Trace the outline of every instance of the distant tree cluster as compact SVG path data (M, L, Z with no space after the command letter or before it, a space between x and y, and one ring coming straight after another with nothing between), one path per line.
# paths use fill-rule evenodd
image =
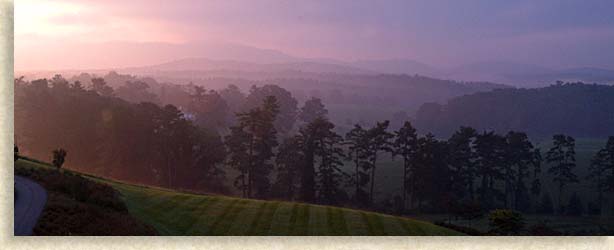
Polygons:
M27 82L20 78L15 80L15 139L22 149L21 153L40 159L49 159L49 152L56 149L53 153L53 164L60 168L65 162L66 152L71 152L67 165L78 170L94 174L135 182L175 188L181 188L222 191L224 171L223 164L226 154L222 139L214 132L197 126L173 105L159 106L151 102L131 103L116 97L116 92L100 78L92 79L92 84L88 89L77 81L71 84L59 75L50 80L42 79Z
M576 174L575 141L570 135L557 134L552 137L553 145L545 154L534 146L526 133L502 125L495 130L468 126L458 126L451 131L447 140L435 137L433 133L420 134L406 114L395 115L394 127L386 120L369 125L355 123L350 129L340 130L330 119L328 111L319 98L309 97L299 109L298 102L289 91L276 85L252 86L247 94L243 94L237 86L231 85L219 91L208 90L198 85L155 85L156 91L165 95L153 95L148 82L133 79L114 89L102 78L93 78L87 87L76 81L71 83L58 75L50 80L44 79L25 81L21 78L15 80L15 140L20 144L21 154L46 159L53 150L53 164L112 178L172 188L226 193L231 194L235 190L244 197L266 199L270 198L376 209L400 213L411 211L443 212L469 219L477 218L487 211L499 208L524 212L582 214L584 209L578 194L569 195L569 186L581 180ZM610 137L606 146L593 157L588 178L600 196L588 209L601 211L605 193L614 191L614 137ZM384 181L377 174L385 157L400 159L399 174L403 179L397 184L401 192L387 203L378 203L376 184ZM444 123L442 114L456 114L449 117L461 117L455 112L456 103L466 102L459 99L450 102L445 110L434 104L424 104L418 116L418 124ZM499 212L492 220L502 230L516 232L518 222L513 212ZM556 204L552 200L549 193L542 191L543 173L557 185ZM490 111L505 112L512 117L516 114L509 110L497 111L489 103L467 101ZM511 99L518 90L502 90L491 92ZM568 85L570 89L601 88L590 85ZM501 215L516 224L508 226L499 222ZM499 113L492 113L492 119L503 119ZM562 86L550 87L562 93ZM467 119L479 119L469 112Z
M558 83L549 87L532 89L499 89L487 92L483 92L452 98L444 105L433 103L426 103L422 105L416 114L416 126L421 130L431 131L441 136L450 135L460 126L470 126L480 130L491 130L499 132L513 131L524 131L533 138L542 139L557 133L579 137L602 138L614 134L614 86L578 83Z

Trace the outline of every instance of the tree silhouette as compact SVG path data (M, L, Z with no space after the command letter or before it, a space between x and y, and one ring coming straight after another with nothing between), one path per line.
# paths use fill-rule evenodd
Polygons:
M19 149L17 145L15 143L14 146L14 161L17 161L19 158Z
M306 101L304 105L301 109L298 115L298 118L302 121L306 123L310 123L311 122L317 118L326 118L328 113L328 111L324 106L319 98L312 97L312 98Z
M476 146L477 166L477 172L481 179L481 183L478 190L480 201L485 208L491 208L495 206L496 198L501 194L495 187L495 181L503 178L504 174L501 165L505 164L506 148L505 138L492 132L485 132L478 135L475 142Z
M66 156L67 154L66 150L62 149L63 148L60 148L53 150L53 158L52 162L53 166L54 166L59 169L61 168L65 161Z
M537 170L531 171L531 167L535 168L539 167L535 160L535 153L533 144L530 141L525 133L520 132L510 131L505 137L507 145L506 162L507 162L505 176L506 183L505 188L505 203L511 205L511 207L517 210L526 210L526 205L522 206L528 198L528 191L525 185L525 178L529 177L531 173ZM524 209L520 209L521 205Z
M214 90L207 91L202 86L194 86L193 91L190 95L189 104L188 102L187 111L194 117L193 119L196 125L216 131L224 131L227 126L227 118L228 106L225 100Z
M367 155L369 144L368 139L366 135L367 131L357 124L347 133L346 132L344 144L348 146L348 150L347 159L353 161L354 165L354 172L351 184L353 184L355 188L354 193L354 201L360 205L368 205L368 196L364 188L369 183L369 176L366 171L368 170Z
M114 91L112 87L108 86L104 79L102 78L93 78L91 79L92 83L92 89L100 95L106 97L110 97L114 95Z
M302 128L300 129L298 137L301 144L304 157L304 160L301 183L301 200L308 202L314 202L316 199L316 175L315 165L316 157L322 155L325 140L331 136L332 123L321 117L314 120Z
M249 153L250 144L252 140L250 134L246 133L242 126L234 126L230 128L230 134L225 137L225 143L229 153L229 157L227 160L227 164L240 172L234 181L234 186L241 190L242 194L242 197L248 197L248 187L247 178L249 173L252 157Z
M578 177L572 172L574 167L576 166L575 157L575 141L572 137L559 134L553 136L553 145L546 154L546 162L552 165L547 171L554 176L553 181L558 183L559 194L558 199L558 211L560 212L563 206L562 202L562 198L564 187L570 183L575 183L579 182Z
M397 131L394 132L395 138L393 143L394 151L393 151L395 155L400 155L403 160L403 169L402 208L400 208L404 211L406 207L407 203L407 193L413 194L413 191L410 189L415 170L414 162L413 161L416 156L418 149L418 140L416 130L411 124L410 122L406 121L402 127Z
M269 176L273 168L273 166L270 160L274 156L273 149L277 146L276 131L273 124L279 111L279 107L274 96L266 97L261 107L253 109L248 112L237 113L239 124L231 128L231 134L227 138L229 148L234 166L242 171L242 173L235 182L235 186L239 186L248 198L265 198L268 194L270 186ZM240 179L240 185L236 182Z
M276 156L277 176L274 190L279 194L276 196L288 200L292 200L296 197L297 191L300 187L300 182L305 162L305 158L302 151L301 139L297 136L284 139L283 143L279 146L279 150Z
M476 162L475 142L477 134L476 130L470 127L462 127L454 133L448 141L448 144L450 148L450 166L452 173L452 188L457 194L458 198L464 198L465 195L468 195L469 200L474 201L474 182L477 172L475 160Z
M387 121L382 122L378 122L375 126L366 131L365 135L367 139L368 143L366 154L367 156L367 160L366 165L370 172L370 182L369 201L369 205L373 206L374 194L375 174L377 163L377 157L380 152L392 152L392 144L391 140L395 136L387 131L386 131L389 125L389 121L385 120Z
M604 148L600 149L593 157L590 164L589 169L589 173L587 179L592 181L593 185L591 186L598 192L597 205L600 212L603 206L604 197L604 192L612 191L614 186L611 182L614 180L614 136L610 136Z
M251 87L249 95L246 97L243 110L249 110L259 106L270 96L274 96L276 99L278 107L276 118L274 121L276 131L283 136L292 130L293 127L296 120L298 103L289 91L276 85L265 85L260 87L254 86Z
M343 150L340 146L343 139L340 135L336 134L333 130L335 126L327 120L321 117L317 117L312 123L320 124L322 135L318 139L316 154L320 157L320 163L317 175L319 181L318 185L318 199L325 204L337 204L341 199L344 193L339 187L341 182L342 177L346 175L340 168L343 164L341 160L344 156Z

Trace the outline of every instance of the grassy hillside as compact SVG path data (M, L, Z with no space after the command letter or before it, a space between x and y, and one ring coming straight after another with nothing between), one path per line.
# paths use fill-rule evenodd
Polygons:
M458 232L422 221L363 211L332 207L289 202L253 200L221 196L186 194L158 188L144 187L90 177L96 180L107 183L120 192L129 212L135 217L155 227L161 235L461 235ZM31 164L27 161L22 160L17 163L17 168L28 166L47 167L42 164Z

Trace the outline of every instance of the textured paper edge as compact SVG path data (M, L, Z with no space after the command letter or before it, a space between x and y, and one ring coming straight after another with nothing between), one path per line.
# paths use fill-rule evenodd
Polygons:
M10 146L13 142L13 78L13 1L0 0L0 134L1 138L0 157L0 177L2 189L0 193L0 249L153 249L281 249L285 250L302 249L345 249L349 250L370 249L469 249L473 250L490 249L516 249L520 250L537 249L549 249L570 250L589 249L593 250L614 249L614 238L610 237L335 237L331 236L321 237L13 237L13 165Z

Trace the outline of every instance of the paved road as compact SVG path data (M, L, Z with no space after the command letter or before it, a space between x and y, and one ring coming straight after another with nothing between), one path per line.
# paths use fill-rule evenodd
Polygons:
M47 193L44 188L35 182L27 178L19 176L14 176L15 180L15 191L16 193L14 215L14 236L22 236L31 235L47 200Z

